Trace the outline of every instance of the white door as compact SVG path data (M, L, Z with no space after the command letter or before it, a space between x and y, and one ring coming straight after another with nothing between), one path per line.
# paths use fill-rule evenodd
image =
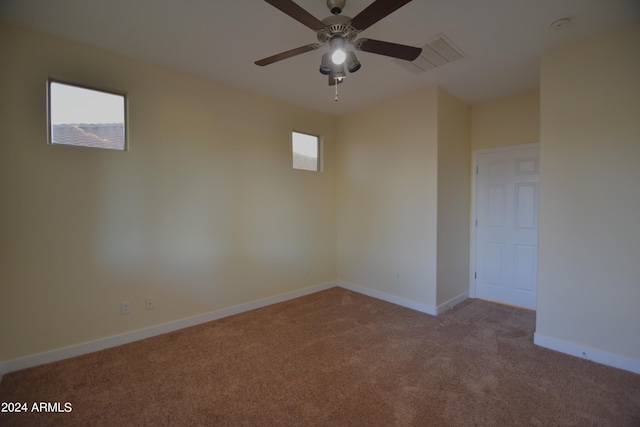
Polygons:
M531 309L536 309L538 218L539 149L536 144L534 147L516 148L478 154L476 174L476 198L475 279L476 297Z

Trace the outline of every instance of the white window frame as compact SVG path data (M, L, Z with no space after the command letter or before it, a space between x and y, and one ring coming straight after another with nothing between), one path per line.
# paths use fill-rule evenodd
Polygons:
M49 77L47 81L47 141L48 145L59 146L101 149L105 149L111 151L129 151L128 112L128 97L126 92L119 91L67 81ZM95 147L79 144L68 144L53 141L53 128L54 124L52 121L52 84L59 84L82 89L118 96L123 98L123 118L124 122L123 137L123 142L122 147Z
M320 136L311 133L293 130L291 134L291 142L292 164L293 169L298 170L309 172L321 172L322 168L322 140ZM309 169L300 167L296 167L295 162L295 134L301 135L306 137L310 137L315 138L316 142L316 158L315 169Z

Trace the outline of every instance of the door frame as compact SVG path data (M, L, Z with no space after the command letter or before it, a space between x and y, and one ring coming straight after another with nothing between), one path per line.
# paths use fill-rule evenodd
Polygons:
M476 209L477 199L478 163L478 159L480 155L515 150L536 148L539 152L540 145L539 141L534 143L522 144L500 147L476 150L472 151L472 183L471 200L470 231L469 274L469 297L476 299L476 251L477 229L476 225L477 215ZM537 291L537 282L536 284L536 293ZM540 191L539 185L537 190Z

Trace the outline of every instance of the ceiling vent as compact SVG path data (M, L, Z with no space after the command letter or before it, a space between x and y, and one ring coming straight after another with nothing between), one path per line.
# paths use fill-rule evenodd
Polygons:
M410 71L417 74L422 73L428 70L462 59L466 56L461 50L454 45L442 34L439 34L428 40L422 47L422 53L415 61L394 60L392 61Z

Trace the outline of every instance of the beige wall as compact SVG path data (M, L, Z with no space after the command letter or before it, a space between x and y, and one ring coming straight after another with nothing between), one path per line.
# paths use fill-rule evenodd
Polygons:
M471 109L471 140L472 150L476 150L539 142L540 138L540 108L539 91L532 92L505 98L482 104L474 105Z
M470 106L439 87L438 94L438 139L437 238L437 306L442 304L469 291L469 249L470 243L469 224L471 188L470 165Z
M338 128L338 188L337 192L338 226L338 280L419 303L435 311L436 306L468 291L469 240L470 158L470 110L467 105L436 85L340 118Z
M335 163L335 118L109 53L2 25L0 29L0 191L2 206L0 213L0 344L0 362L191 316L328 281L336 278ZM129 92L130 152L46 145L46 83L48 76L80 83ZM322 135L324 146L324 173L291 170L291 129ZM118 311L122 300L131 300L132 313L122 317ZM157 309L147 312L142 307L146 296L154 296Z
M541 156L539 268L537 335L594 349L627 359L640 360L640 224L640 54L640 27L637 26L551 51L543 55L541 65Z
M433 86L417 92L394 99L338 119L338 184L337 195L338 279L353 284L432 306L436 299L437 180L438 143L437 136L437 87Z

